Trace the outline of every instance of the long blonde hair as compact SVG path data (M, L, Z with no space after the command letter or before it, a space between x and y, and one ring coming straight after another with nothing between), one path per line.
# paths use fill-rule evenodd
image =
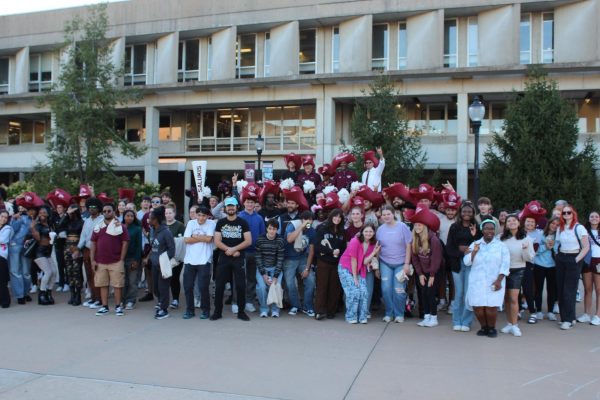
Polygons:
M423 230L419 235L414 228L412 234L412 250L413 254L420 254L425 255L429 254L430 250L430 245L428 237L428 227L423 224Z

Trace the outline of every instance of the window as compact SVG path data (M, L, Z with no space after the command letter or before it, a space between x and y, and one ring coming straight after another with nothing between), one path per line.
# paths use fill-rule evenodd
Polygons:
M9 59L7 58L0 58L0 94L7 94L8 92L9 80Z
M115 129L118 133L123 135L128 142L140 142L145 140L145 113L141 113L137 114L132 114L125 116L115 118Z
M30 56L30 67L29 90L31 92L49 91L51 89L52 81L52 53L45 53L41 54L35 54Z
M236 78L254 78L256 75L256 34L245 34L238 36L236 46Z
M45 140L47 122L44 120L34 120L17 119L8 121L8 141L5 133L0 135L2 144L14 145L25 144L43 144Z
M531 59L531 14L521 14L520 29L520 64L531 64L532 60Z
M476 16L474 17L468 17L468 43L467 66L474 67L478 65L478 21Z
M457 39L458 41L457 28L457 19L451 19L449 20L445 20L444 25L444 67L454 68L457 67L457 50L458 46Z
M372 33L372 70L388 70L388 24L381 24L379 25L374 25Z
M340 52L340 44L339 27L334 27L332 31L332 70L331 72L335 73L339 72Z
M178 82L184 82L198 80L199 75L199 40L187 40L179 42L178 63Z
M264 77L266 77L270 76L270 34L268 31L266 34L265 32L264 51L264 74L263 72Z
M159 118L159 141L177 141L181 140L181 136L182 130L180 126L176 126L172 122L172 114L161 114Z
M300 30L299 63L299 70L300 74L312 74L316 73L316 29L311 29L307 30Z
M125 86L140 85L145 85L147 76L146 46L146 44L142 44L138 45L132 45L126 46L125 53L125 71L124 82Z
M398 40L398 69L405 69L407 66L407 28L406 23L401 22L399 25Z
M549 12L550 13L542 13L542 48L541 63L553 63L554 59L554 28L553 13Z

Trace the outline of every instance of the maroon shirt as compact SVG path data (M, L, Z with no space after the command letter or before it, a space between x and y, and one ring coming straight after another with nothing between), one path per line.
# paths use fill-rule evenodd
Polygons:
M333 185L339 190L346 188L349 192L351 184L355 181L359 181L357 174L353 170L347 169L343 169L345 170L339 169L336 173L332 180L333 180Z
M361 231L362 227L362 226L357 228L352 224L354 223L350 223L349 227L345 230L345 238L347 242L350 242L352 238L353 238Z
M129 236L127 228L123 224L123 233L118 236L113 236L106 233L106 226L97 232L93 232L91 241L96 243L95 257L95 261L100 264L112 264L121 261L122 242L129 242Z

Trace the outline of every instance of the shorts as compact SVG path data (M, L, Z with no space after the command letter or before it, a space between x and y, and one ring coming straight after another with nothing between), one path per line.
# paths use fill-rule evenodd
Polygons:
M511 269L509 274L506 279L506 289L510 290L511 289L518 290L522 287L521 286L523 280L525 269L526 268L521 268L517 269Z
M589 266L584 263L582 270L582 273L587 273L591 272L595 274L599 274L600 276L600 258L592 258Z
M110 285L115 288L120 288L124 287L125 283L125 274L124 263L121 261L115 263L109 264L102 264L98 263L94 276L94 283L96 287L108 287L110 283Z

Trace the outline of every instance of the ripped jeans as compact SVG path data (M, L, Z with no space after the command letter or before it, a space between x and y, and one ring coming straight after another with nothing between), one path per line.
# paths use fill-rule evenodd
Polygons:
M385 316L392 318L404 316L407 295L406 290L407 280L401 283L396 279L395 275L403 269L404 264L387 264L380 259L381 289L385 307Z

